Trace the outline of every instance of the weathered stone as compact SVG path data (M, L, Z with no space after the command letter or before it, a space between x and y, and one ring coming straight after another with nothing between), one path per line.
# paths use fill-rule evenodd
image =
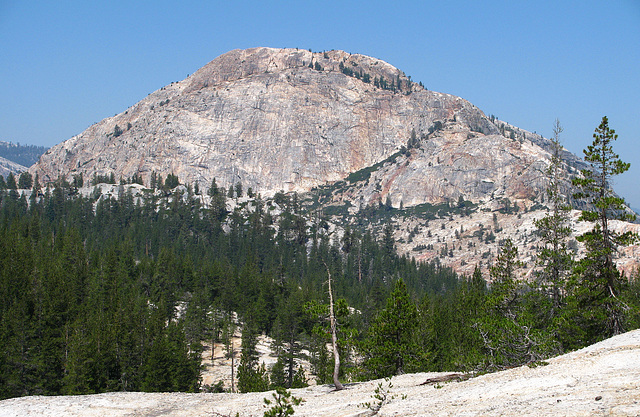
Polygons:
M5 179L10 173L14 173L16 175L27 170L27 168L19 164L6 159L7 158L0 157L0 173Z
M349 174L380 162L405 146L413 130L418 137L427 136L404 164L389 168L385 188L378 197L389 195L395 205L401 200L407 205L454 199L461 195L478 201L492 192L519 198L533 198L545 184L541 174L549 154L532 141L535 135L519 130L520 140L512 140L501 135L497 123L491 121L478 109L461 98L426 90L408 79L401 71L378 59L337 51L319 53L290 49L257 48L232 51L217 58L186 79L162 88L120 114L102 121L48 151L31 170L46 181L83 172L85 178L112 173L123 179L139 173L147 183L153 170L164 175L173 172L184 182L208 186L214 176L221 187L240 183L266 195L278 191L305 191L315 186L343 179ZM381 79L396 87L396 92L373 85ZM343 74L343 67L362 75L361 79ZM309 63L320 64L322 71L310 68ZM439 123L445 127L428 135ZM545 143L544 139L535 136L535 141ZM362 81L367 73L370 83Z

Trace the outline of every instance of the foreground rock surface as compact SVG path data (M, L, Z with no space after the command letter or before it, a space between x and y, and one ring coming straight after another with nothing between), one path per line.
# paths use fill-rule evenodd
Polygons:
M445 383L438 385L420 385L429 378L445 374L431 373L411 374L393 377L391 389L386 381L372 381L348 385L344 391L336 392L329 385L293 390L293 395L305 401L294 410L296 416L359 416L372 415L371 410L362 405L367 402L373 403L374 390L380 382L388 393L388 400L380 409L377 415L384 416L541 416L545 415L568 416L640 416L640 329L604 341L581 350L549 360L548 365L534 368L522 367L477 377L466 381ZM271 397L271 393L228 394L140 393L110 393L97 395L57 397L26 397L0 401L0 416L236 416L259 416L264 413L263 398Z

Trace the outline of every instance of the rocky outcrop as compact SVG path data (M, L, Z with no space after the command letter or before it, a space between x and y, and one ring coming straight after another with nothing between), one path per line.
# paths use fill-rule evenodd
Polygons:
M21 165L6 159L7 158L0 157L0 175L6 179L9 174L12 173L15 175L25 171L27 171L27 167Z
M424 89L391 65L375 58L338 51L318 53L294 49L256 48L232 51L217 58L183 81L161 88L122 113L97 123L78 135L49 150L31 170L46 181L82 173L85 179L114 172L118 179L140 174L147 184L153 171L163 175L174 173L185 183L197 182L206 188L214 177L224 187L240 182L245 187L267 194L279 191L306 191L316 186L340 180L352 173L379 163L406 146L414 131L419 144L402 163L383 172L382 189L360 195L363 201L389 196L394 204L410 205L459 198L479 200L493 194L531 200L539 194L545 183L542 173L548 159L544 138L512 128L516 135L513 140L500 129L501 122L486 117L480 110L461 98Z
M374 415L372 408L376 408L379 416L456 416L460 415L487 416L545 416L550 415L573 416L640 416L640 330L636 330L550 360L537 367L526 366L480 376L459 382L424 383L428 381L447 379L447 373L409 374L395 377L389 381L371 381L347 385L345 390L335 392L332 386L324 385L292 390L293 395L305 401L299 406L294 407L296 416L363 416ZM121 392L95 395L56 397L26 397L0 401L0 415L9 417L30 415L49 416L223 416L260 416L265 410L263 398L271 398L271 392L239 394L132 393Z

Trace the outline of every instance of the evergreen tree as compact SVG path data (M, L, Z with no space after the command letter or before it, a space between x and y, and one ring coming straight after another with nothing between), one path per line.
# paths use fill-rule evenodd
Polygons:
M302 346L300 342L300 337L303 330L303 326L304 314L303 309L304 301L302 291L292 288L288 288L289 293L287 297L282 299L274 325L273 331L274 337L274 341L272 346L278 358L277 362L271 370L271 387L298 388L302 386L306 386L306 381L300 381L296 379L297 372L299 367L298 364L301 357Z
M407 145L407 149L410 149L415 148L419 146L419 143L415 129L412 129Z
M165 182L165 188L171 190L180 185L180 183L177 175L175 175L171 173L167 175Z
M83 176L81 172L80 174L74 175L73 176L73 186L76 188L81 188L84 184Z
M269 382L266 370L264 364L258 364L259 355L256 348L257 342L257 333L254 326L246 322L242 332L242 348L238 370L238 390L241 392L248 392L267 391L269 388Z
M480 334L473 326L483 318L486 293L486 283L479 268L475 268L472 278L461 280L457 286L446 293L426 296L422 301L419 312L421 325L419 332L425 343L426 348L432 354L430 370L439 371L447 371L476 370L482 366L484 355L484 345Z
M33 181L32 176L28 171L26 171L21 173L18 182L18 188L21 189L31 189Z
M6 185L7 189L11 190L15 190L18 188L15 177L12 171L8 175L6 182Z
M585 257L577 263L571 287L570 307L567 322L572 324L564 329L564 343L571 348L582 346L625 331L625 312L630 308L619 298L625 282L613 260L618 246L630 244L637 239L637 235L630 232L619 234L610 229L609 221L615 219L629 221L635 220L635 216L626 211L624 200L616 195L610 187L613 177L627 171L631 165L620 160L618 155L614 153L612 146L618 135L609 126L606 115L593 134L594 142L584 150L585 161L591 166L581 172L582 176L573 180L573 184L579 190L573 198L585 200L589 207L583 210L579 220L594 222L594 228L578 237L579 241L584 242L587 252Z
M523 282L517 279L516 270L524 265L518 259L518 250L511 240L507 239L504 243L495 263L490 272L492 278L491 289L486 299L482 317L476 326L484 341L485 354L486 361L484 365L485 369L498 369L536 362L557 351L549 333L544 329L540 329L529 309L525 308L524 296L528 290Z
M235 393L235 360L236 352L234 344L234 339L237 326L235 320L231 311L227 311L226 315L222 324L222 340L225 347L225 357L231 361L231 384L230 391Z
M379 313L370 327L368 337L363 346L363 350L365 357L363 365L365 376L375 378L382 378L409 372L417 372L425 368L427 364L428 356L423 347L416 338L418 326L419 325L417 307L410 297L405 282L401 279L396 282L393 291L387 301L386 308Z
M214 197L220 193L220 190L217 185L215 177L214 179L213 177L212 182L208 190L208 194L210 197Z
M573 265L573 254L568 245L568 240L571 235L571 229L569 219L570 208L561 192L560 185L561 181L562 147L559 140L559 135L563 130L558 120L556 120L553 131L551 163L547 171L549 182L547 194L550 210L544 218L534 221L543 245L538 254L537 265L541 268L536 275L538 285L551 297L553 310L550 315L555 316L563 302L564 291L568 277Z

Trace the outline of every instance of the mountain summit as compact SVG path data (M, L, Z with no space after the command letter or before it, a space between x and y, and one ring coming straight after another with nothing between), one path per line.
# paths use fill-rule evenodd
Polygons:
M402 164L388 164L379 174L375 186L362 188L356 197L364 203L388 198L394 206L455 201L461 197L472 202L495 196L534 201L546 186L544 172L549 160L545 139L490 117L462 98L427 90L398 69L381 60L362 55L336 51L317 53L295 49L254 48L232 51L218 57L184 80L162 88L116 116L105 119L76 136L50 149L31 170L46 182L82 173L86 181L94 176L115 174L116 179L140 176L147 184L153 172L162 175L173 173L184 183L197 183L206 188L214 178L223 187L238 184L268 195L281 190L304 192L314 187L341 180L353 173L376 165L402 151ZM567 153L568 160L574 165L579 163L576 157Z

